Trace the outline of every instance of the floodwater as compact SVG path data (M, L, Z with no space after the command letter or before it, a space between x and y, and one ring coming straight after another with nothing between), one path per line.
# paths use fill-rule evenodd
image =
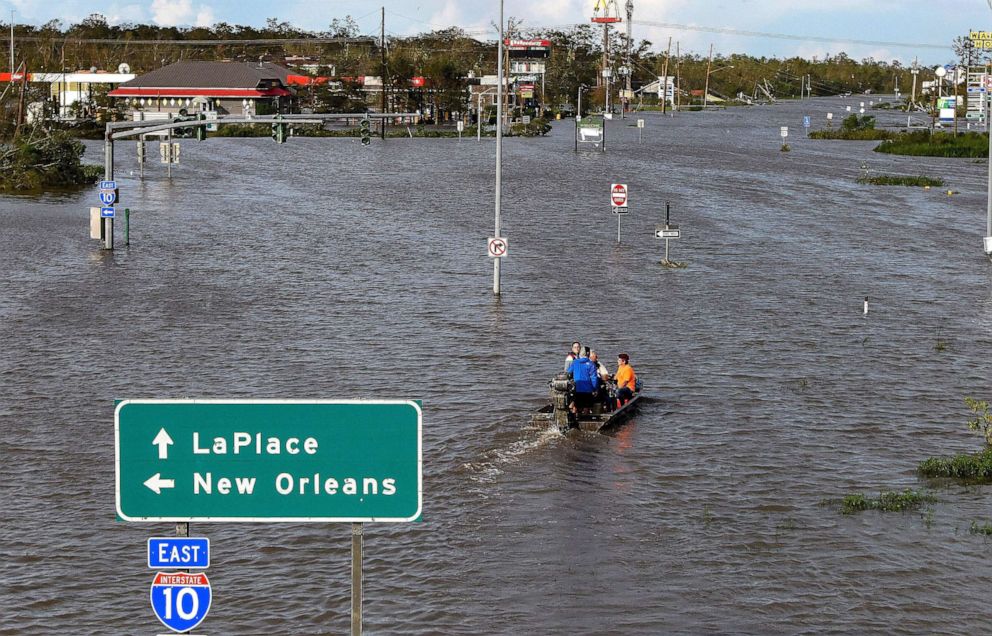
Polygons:
M992 267L983 255L986 164L972 161L894 157L872 153L873 143L812 141L801 136L804 113L817 129L860 97L676 115L647 114L642 144L631 119L610 122L607 154L573 152L571 120L543 139L510 139L505 143L503 296L494 299L485 239L493 233L493 141L398 138L364 148L351 139L228 139L186 143L171 183L156 162L139 182L132 143L119 144L117 176L132 217L131 244L106 253L88 238L87 208L96 203L94 190L61 197L0 198L0 336L4 344L0 364L0 634L153 634L163 631L149 607L145 538L174 532L171 524L127 524L114 521L114 398L391 398L424 400L424 522L366 525L364 625L368 634L988 633L989 541L967 528L992 520L990 487L942 487L928 512L844 514L820 501L857 492L926 487L913 471L928 456L978 450L981 438L966 430L965 396L989 399L992 340ZM199 632L210 634L344 634L349 630L349 524L192 524L192 533L212 539L213 606ZM573 339L593 345L609 363L627 351L651 399L631 423L610 435L543 432L528 423ZM946 189L890 188L856 185L864 161L873 172L944 176ZM652 236L669 200L683 236L671 248L686 269L661 268L662 242ZM629 184L631 214L623 219L621 245L607 199L612 182ZM780 152L779 126L790 126L791 153ZM882 112L879 118L896 124L906 116ZM101 146L90 144L87 157L99 162Z

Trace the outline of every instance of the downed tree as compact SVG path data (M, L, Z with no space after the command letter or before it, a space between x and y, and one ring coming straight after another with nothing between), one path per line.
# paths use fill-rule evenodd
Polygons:
M24 193L92 184L102 176L103 170L100 166L87 165L80 163L85 150L82 143L72 138L64 131L49 130L38 125L28 128L22 128L19 135L7 142L0 144L0 193Z

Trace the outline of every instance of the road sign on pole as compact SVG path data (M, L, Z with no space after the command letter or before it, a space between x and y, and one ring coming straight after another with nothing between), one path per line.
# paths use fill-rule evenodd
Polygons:
M115 218L115 207L101 207L101 218Z
M126 521L359 522L399 522L419 519L422 500L421 408L417 402L397 400L311 400L123 400L116 406L115 417L117 514Z
M788 136L788 127L783 125L780 129L780 134L783 139L787 138Z
M502 258L507 255L508 247L507 239L503 237L489 237L487 244L488 256L492 258Z
M211 598L211 588L206 575L202 573L179 573L157 572L151 587L150 598L154 613L167 628L180 633L189 631L197 627L205 618L209 609Z
M147 542L148 567L152 569L187 568L195 569L208 568L210 564L209 545L209 539L205 537L150 537Z
M615 184L611 184L611 203L614 208L628 208L628 192L626 184Z

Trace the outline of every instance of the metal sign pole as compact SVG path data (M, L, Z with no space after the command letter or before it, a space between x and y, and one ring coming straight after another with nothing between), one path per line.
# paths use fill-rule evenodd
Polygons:
M114 159L113 150L113 142L111 136L111 131L107 129L105 139L105 168L104 177L106 181L113 181L113 163ZM113 234L114 226L114 218L103 218L103 227L104 249L110 250L114 249L114 238Z
M503 114L503 39L504 1L500 0L497 83L497 102L496 161L495 206L495 237L501 237L501 201ZM501 259L497 257L494 261L494 276L493 291L495 295L501 295Z
M351 636L360 636L362 632L362 561L363 539L363 523L352 523L352 588L351 611Z
M174 160L173 154L173 150L172 139L173 141L172 129L169 129L167 139L167 155L168 159L167 170L167 176L171 181L172 175L172 164Z
M621 214L617 214L618 226L617 243L620 244L621 242L621 220L623 215Z

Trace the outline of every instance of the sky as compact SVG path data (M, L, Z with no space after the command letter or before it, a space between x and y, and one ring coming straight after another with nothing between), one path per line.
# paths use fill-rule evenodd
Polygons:
M928 65L952 62L951 40L974 29L992 31L992 9L988 0L634 0L633 37L651 41L656 52L665 49L669 36L680 42L682 50L705 55L711 43L717 54L743 53L772 57L800 55L809 59L843 51L852 57L911 63L915 58ZM495 39L494 25L498 20L499 0L283 0L275 5L268 0L0 0L0 21L7 23L13 9L15 22L39 25L55 18L72 24L95 12L103 15L112 23L129 22L152 23L168 26L209 25L219 22L262 26L269 17L312 31L326 30L332 19L351 15L364 33L379 33L380 7L385 6L387 34L402 36L453 26L462 27L481 39ZM589 22L597 0L505 0L505 15L522 21L523 28L562 27ZM826 42L815 39L788 39L683 29L679 26L769 33L816 38L869 41L873 43ZM890 43L948 45L948 49L896 46ZM622 12L627 0L617 0Z

